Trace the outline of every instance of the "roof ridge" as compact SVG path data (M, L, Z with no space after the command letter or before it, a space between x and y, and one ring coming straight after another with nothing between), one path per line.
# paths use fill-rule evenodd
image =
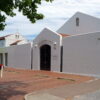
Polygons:
M10 44L11 45L15 45L19 42L23 40L16 40L16 41Z
M63 37L71 36L68 34L62 33L58 33Z

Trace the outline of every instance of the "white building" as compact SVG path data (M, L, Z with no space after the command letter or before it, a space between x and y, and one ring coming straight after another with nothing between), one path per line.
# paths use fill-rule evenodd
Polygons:
M0 37L0 47L6 47L14 45L18 45L27 43L27 41L21 34L17 33L16 34L12 34Z
M5 60L1 60L2 61L8 66L13 67L27 68L35 70L45 70L61 72L69 73L82 74L87 75L91 75L100 76L100 19L78 12L73 16L56 32L53 31L47 28L43 29L40 33L33 41L33 45L29 44L17 46L13 46L1 49L1 55L3 55L3 59L5 58ZM6 63L7 60L7 64Z

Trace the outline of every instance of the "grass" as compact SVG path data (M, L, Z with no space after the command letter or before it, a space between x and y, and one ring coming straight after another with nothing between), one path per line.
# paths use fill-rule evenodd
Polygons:
M62 80L73 81L74 82L76 80L72 79L60 77L57 77L58 80Z
M4 69L4 71L15 73L21 73L19 72L10 70Z
M38 77L48 78L50 76L42 74L37 74L39 75L34 75Z

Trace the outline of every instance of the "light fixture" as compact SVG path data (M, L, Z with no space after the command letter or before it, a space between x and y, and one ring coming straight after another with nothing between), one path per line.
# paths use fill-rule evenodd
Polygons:
M56 49L57 42L52 43L54 44L54 49Z
M37 44L34 45L36 49L38 46Z

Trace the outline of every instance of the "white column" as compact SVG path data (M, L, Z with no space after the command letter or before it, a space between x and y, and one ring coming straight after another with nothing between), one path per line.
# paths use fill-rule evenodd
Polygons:
M5 53L3 53L3 64L5 67Z

